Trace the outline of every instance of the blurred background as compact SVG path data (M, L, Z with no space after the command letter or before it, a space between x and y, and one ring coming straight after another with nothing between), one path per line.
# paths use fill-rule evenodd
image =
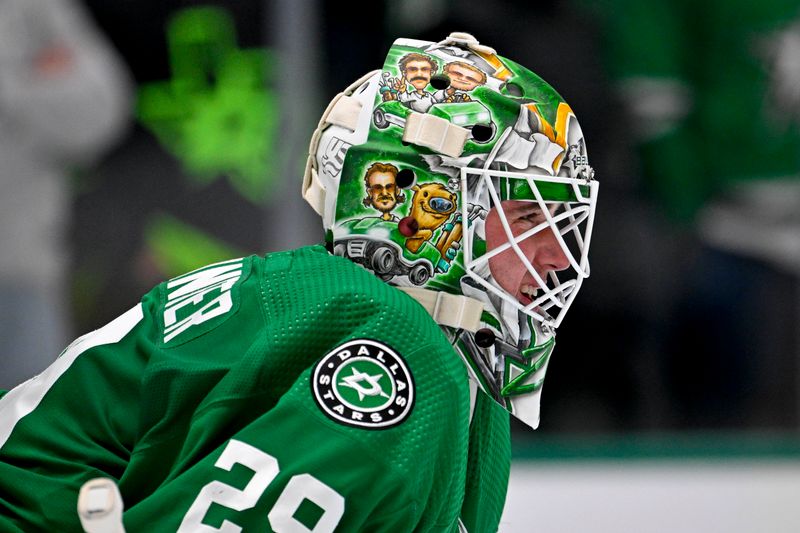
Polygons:
M0 3L0 333L5 348L0 358L0 388L9 388L42 370L71 339L120 315L156 283L209 262L323 241L321 223L298 194L310 135L330 98L364 73L380 67L391 42L399 36L439 41L453 31L465 31L542 76L564 96L581 120L592 164L602 185L591 252L592 274L562 326L544 392L542 424L536 432L515 424L512 483L502 531L799 531L800 514L793 502L800 493L800 8L795 0L744 0L560 1L486 0L476 3L435 0L353 3L318 0L115 0L5 0Z

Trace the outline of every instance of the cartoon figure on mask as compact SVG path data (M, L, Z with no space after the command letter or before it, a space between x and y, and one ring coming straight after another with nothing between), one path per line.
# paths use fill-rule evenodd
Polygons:
M449 86L445 89L440 90L434 93L434 97L437 102L451 103L456 102L469 102L473 100L467 93L471 91L477 87L485 84L487 79L486 74L476 67L467 63L460 61L455 61L446 64L443 68L443 73L446 74L450 82Z
M410 251L416 253L425 241L429 240L433 236L433 232L444 224L457 207L457 196L442 184L433 182L413 186L414 193L412 197L409 216L404 221L410 220L412 227L416 227L416 231L405 239L405 247Z
M371 206L382 213L380 218L385 221L397 222L399 218L391 213L394 208L405 201L405 195L398 188L396 182L398 168L392 164L376 162L371 165L365 173L364 179L367 196L363 199L363 204L367 207Z
M433 59L423 54L413 52L407 54L401 58L398 64L402 76L393 80L388 80L391 84L391 90L384 92L384 100L397 99L415 112L426 113L437 101L432 93L425 91L430 82L431 78L436 72L439 64ZM414 90L408 91L407 83L410 83Z

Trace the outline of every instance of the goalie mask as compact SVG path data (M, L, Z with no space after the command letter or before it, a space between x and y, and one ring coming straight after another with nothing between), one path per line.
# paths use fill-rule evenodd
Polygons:
M538 424L541 387L558 327L589 272L588 253L598 189L587 160L583 134L571 108L547 83L526 68L502 57L467 34L453 33L440 44L399 38L390 49L382 70L367 74L331 101L312 138L303 189L305 198L323 218L327 241L335 254L349 258L417 299L444 329L479 387L523 422L535 428Z

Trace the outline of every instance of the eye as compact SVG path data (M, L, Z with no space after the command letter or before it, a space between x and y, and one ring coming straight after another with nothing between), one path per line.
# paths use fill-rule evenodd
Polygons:
M454 203L444 198L439 197L435 197L430 200L428 204L431 209L438 212L446 212L452 209Z
M533 226L538 224L542 222L545 218L540 208L531 208L523 211L518 215L514 221Z

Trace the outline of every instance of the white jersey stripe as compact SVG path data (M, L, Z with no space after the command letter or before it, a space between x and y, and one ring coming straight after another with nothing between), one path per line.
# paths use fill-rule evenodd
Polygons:
M49 390L59 378L71 365L81 353L91 348L102 345L116 343L128 334L143 318L143 311L141 303L136 306L103 327L80 337L71 344L45 371L14 388L0 399L0 449L6 443L17 423L36 408Z

